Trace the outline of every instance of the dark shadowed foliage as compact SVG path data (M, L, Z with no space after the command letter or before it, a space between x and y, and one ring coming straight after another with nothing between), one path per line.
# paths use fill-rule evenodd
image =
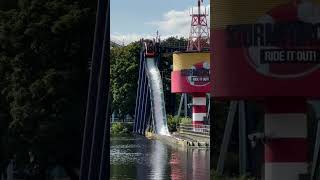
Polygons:
M81 131L84 118L88 78L88 61L91 56L93 34L95 19L95 11L96 1L47 0L20 0L15 3L11 1L0 0L0 87L1 91L0 110L1 115L0 128L1 147L0 160L3 164L15 153L18 167L23 168L29 166L29 152L34 153L39 172L31 179L44 179L44 173L51 166L58 165L64 167L72 179L78 179L73 169L79 168L81 147Z

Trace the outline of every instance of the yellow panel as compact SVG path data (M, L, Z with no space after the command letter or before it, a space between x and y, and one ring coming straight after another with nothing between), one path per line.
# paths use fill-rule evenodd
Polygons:
M202 52L200 53L174 53L173 56L173 71L176 71L184 69L191 69L191 67L195 64L202 62L208 62L206 63L210 64L210 53L208 52Z
M288 3L294 0L211 0L211 14L210 12L211 18L211 27L215 30L224 28L228 25L251 24L256 23L258 18L266 14L270 10L275 7L279 5ZM314 3L319 4L320 0L310 0Z

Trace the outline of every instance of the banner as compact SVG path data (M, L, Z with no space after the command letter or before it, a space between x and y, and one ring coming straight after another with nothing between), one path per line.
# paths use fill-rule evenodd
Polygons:
M254 0L235 1L233 0L215 0L211 2L211 25L212 65L211 69L212 89L211 94L216 97L227 98L251 98L285 96L316 97L320 97L320 86L317 82L320 76L320 0L315 1L301 0L260 0L258 3Z
M173 53L173 71L171 74L171 89L172 93L187 93L206 92L204 93L210 92L211 87L210 84L210 52L204 53L206 52L200 53L192 53L186 52L188 53Z

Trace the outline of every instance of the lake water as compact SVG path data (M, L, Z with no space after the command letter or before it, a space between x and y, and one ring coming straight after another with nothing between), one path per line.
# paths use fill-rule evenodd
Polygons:
M111 168L111 179L114 180L171 180L209 180L210 176L210 166L209 157L210 151L207 149L193 149L181 150L175 147L165 144L158 140L151 140L141 136L133 136L135 137L117 138L111 138L111 154L110 158Z

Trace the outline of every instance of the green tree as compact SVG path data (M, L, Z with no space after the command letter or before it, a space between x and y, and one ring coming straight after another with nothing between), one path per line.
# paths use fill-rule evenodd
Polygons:
M140 45L137 41L126 46L114 47L111 50L111 83L112 97L113 95L112 102L112 107L113 111L118 112L122 119L123 119L125 115L129 114L133 117L134 113L136 96L138 80L139 67L140 49Z
M125 115L129 114L133 117L136 103L135 105L138 81L139 65L140 52L141 48L139 42L134 42L126 46L113 45L111 49L111 83L113 102L112 100L113 111L117 112L121 117L123 119ZM173 108L169 106L171 98L175 98L175 94L171 94L171 76L172 54L162 56L159 67L162 76L164 93L165 97L166 110L168 111ZM163 45L185 45L187 41L186 39L182 38L179 39L174 37L170 37L162 42Z
M167 54L162 54L162 56L160 64L160 69L162 76L164 93L165 97L165 102L166 106L167 114L176 115L175 112L178 108L178 106L180 99L180 95L172 93L171 92L171 74L172 70L171 68L173 64L173 57L171 53ZM182 47L186 46L187 42L187 39L183 38L169 37L161 42L162 46L166 47ZM175 106L176 108L172 107Z
M58 0L19 0L16 8L5 10L0 10L0 65L1 111L6 115L6 120L0 125L7 131L1 132L1 137L3 150L2 160L13 154L17 155L18 165L24 167L28 162L28 152L34 152L40 172L34 179L44 179L45 172L51 164L64 166L72 180L78 178L73 169L79 167L81 147L81 125L84 118L88 79L87 62L91 55L91 49L95 17L95 10L90 2L80 1Z

